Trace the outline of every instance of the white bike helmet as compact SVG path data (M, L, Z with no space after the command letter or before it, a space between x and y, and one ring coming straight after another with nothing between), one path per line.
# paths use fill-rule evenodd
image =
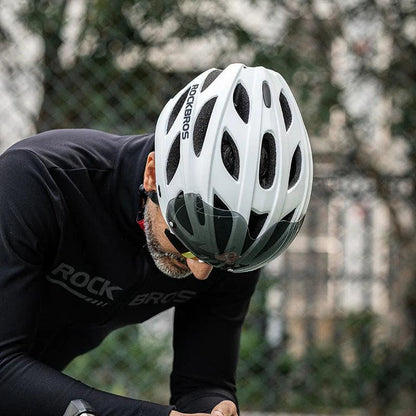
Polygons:
M199 75L166 104L157 122L155 137L156 175L158 202L171 232L198 258L214 266L236 272L243 272L256 269L278 256L292 241L301 227L310 198L312 183L312 158L309 139L298 107L288 85L279 73L260 67L247 67L242 64L231 64L225 70L211 69Z

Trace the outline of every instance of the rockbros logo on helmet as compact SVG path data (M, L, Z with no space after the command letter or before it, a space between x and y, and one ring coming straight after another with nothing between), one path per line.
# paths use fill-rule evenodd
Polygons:
M199 84L195 84L191 86L191 87L186 101L183 122L182 129L182 139L188 139L190 134L189 132L191 116L195 99L195 95L197 91Z

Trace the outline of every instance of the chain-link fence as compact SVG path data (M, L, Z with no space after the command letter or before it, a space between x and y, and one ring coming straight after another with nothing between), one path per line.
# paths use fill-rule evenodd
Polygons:
M303 229L287 252L264 269L243 330L237 386L242 410L273 411L339 412L348 409L368 409L374 416L389 413L414 414L416 385L415 314L416 301L414 223L416 37L415 6L411 1L328 2L324 1L287 2L282 0L235 1L215 0L186 1L0 0L0 144L3 149L20 138L46 129L81 127L94 128L125 134L153 131L159 112L168 98L200 71L237 61L274 68L286 77L300 104L314 149L315 179L311 203ZM115 331L98 349L75 360L65 372L93 386L124 395L159 402L168 402L171 359L171 311L144 324Z

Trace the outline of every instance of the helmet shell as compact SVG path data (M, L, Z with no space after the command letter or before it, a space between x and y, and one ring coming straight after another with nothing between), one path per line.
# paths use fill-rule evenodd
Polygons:
M261 266L282 252L293 239L300 227L309 202L312 185L312 156L309 140L298 106L288 85L279 73L262 67L247 67L242 64L232 64L221 71L214 68L204 72L189 83L172 99L165 106L158 119L155 136L156 174L159 202L162 213L172 232L193 252L214 265L238 271L252 270ZM214 211L205 209L202 215L211 215L229 211L240 226L231 228L225 242L218 244L218 227L211 221L201 222L201 212L196 216L191 213L198 204L196 199L206 207L212 207ZM276 227L281 221L297 225L281 248L270 243L271 234L276 234ZM172 201L183 195L193 195L185 200L186 206L175 204L187 210L189 223L184 227L172 218ZM208 250L217 251L213 256L225 259L221 265L211 261ZM195 250L195 246L200 246L199 241L206 250ZM244 232L251 236L248 242L244 236Z

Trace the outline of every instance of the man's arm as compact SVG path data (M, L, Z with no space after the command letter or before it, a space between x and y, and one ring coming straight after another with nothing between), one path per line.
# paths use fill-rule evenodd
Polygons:
M225 416L232 416L236 414L237 404L235 374L237 366L241 329L248 309L250 298L255 288L259 275L259 271L242 274L234 274L215 270L209 278L216 280L211 290L188 303L177 307L175 313L174 336L174 363L171 377L172 403L176 406L178 411L190 413L197 412L210 413L214 416L214 411L219 411Z
M30 354L36 336L42 305L42 299L45 294L45 268L56 249L59 237L59 214L62 210L59 192L41 161L34 155L27 151L17 150L0 156L0 414L9 416L38 414L54 416L62 415L71 399L84 399L92 405L100 416L125 416L142 415L167 416L174 407L160 405L121 397L93 389L69 377L33 358Z

